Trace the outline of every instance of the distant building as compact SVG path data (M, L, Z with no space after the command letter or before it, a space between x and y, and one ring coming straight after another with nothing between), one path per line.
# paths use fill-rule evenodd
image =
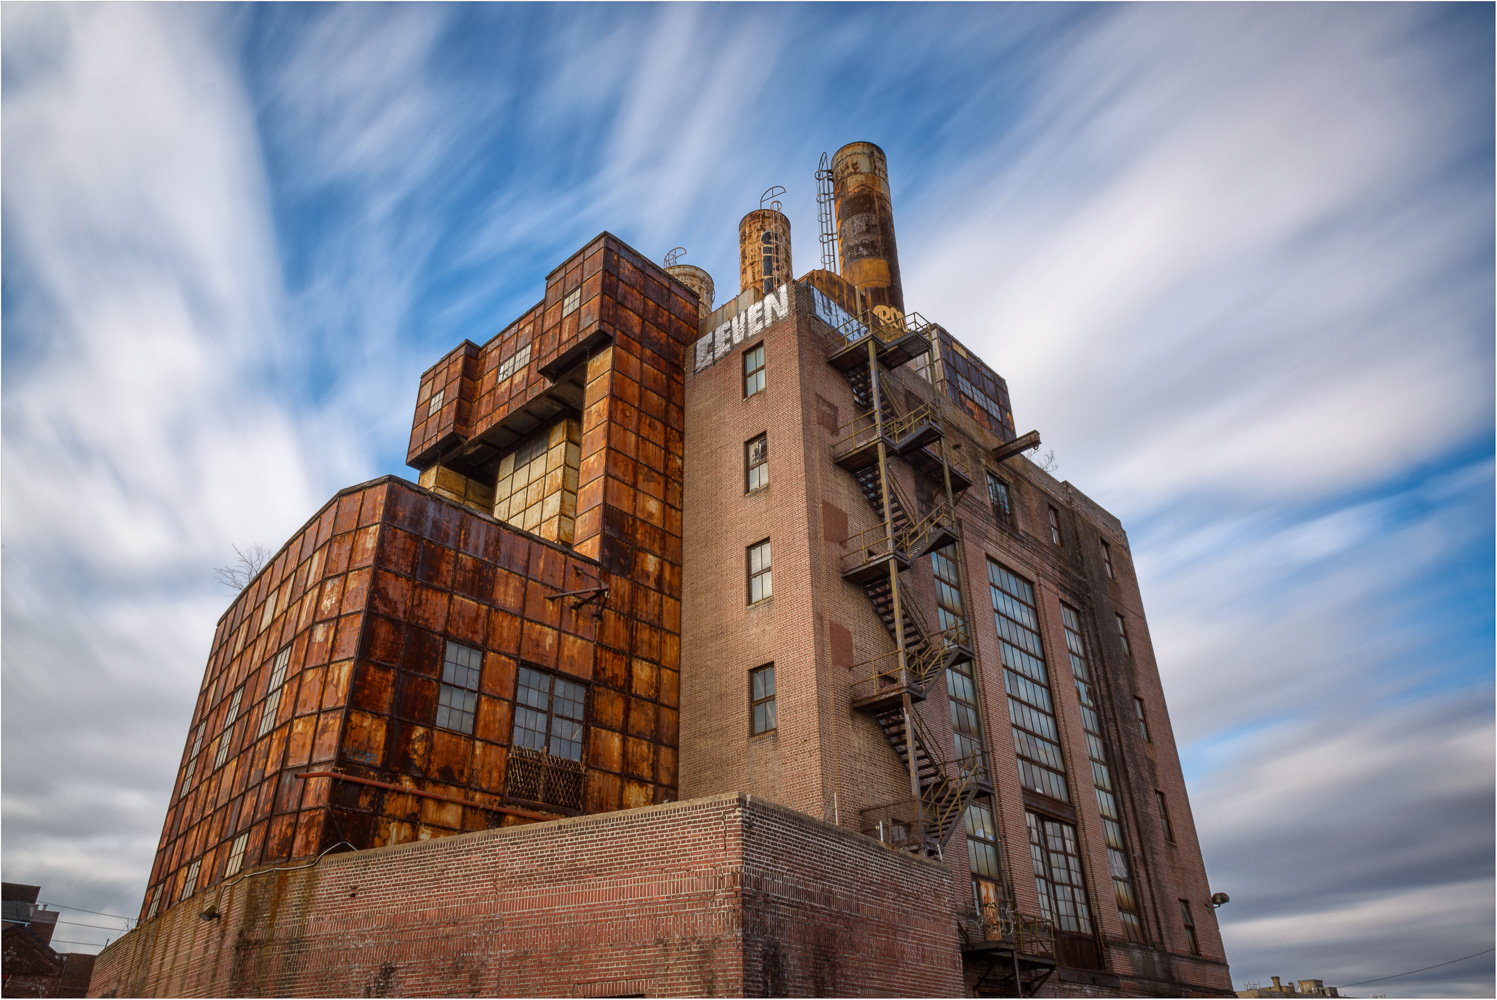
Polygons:
M421 376L408 451L419 485L388 477L344 490L311 518L232 603L216 630L136 930L105 951L94 990L136 994L407 989L554 994L859 992L917 994L1231 995L1231 984L1125 532L1114 515L1021 457L1039 435L1017 435L1005 380L947 331L904 307L883 151L854 142L822 170L826 265L793 278L789 220L771 203L741 220L739 293L715 310L712 278L691 265L658 266L604 232L547 275L544 298L481 346L465 341ZM557 928L522 940L494 933L543 906L559 926L621 914L583 941ZM800 846L792 859L754 832L769 829ZM345 979L317 979L330 955L349 963ZM535 851L533 885L506 866ZM388 866L411 905L390 903ZM440 934L415 948L415 924ZM639 885L611 881L633 865Z
M1326 987L1321 979L1308 979L1282 984L1279 976L1271 976L1272 987L1266 988L1258 986L1236 992L1238 997L1341 997L1337 987Z
M95 956L81 953L59 953L50 947L58 913L38 905L39 886L5 882L0 907L3 911L3 981L0 992L5 997L86 997Z

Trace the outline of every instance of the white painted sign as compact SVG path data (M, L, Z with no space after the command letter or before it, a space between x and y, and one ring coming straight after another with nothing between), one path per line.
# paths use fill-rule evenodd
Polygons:
M698 340L695 346L695 372L701 372L726 356L737 346L757 338L772 324L789 315L788 282Z

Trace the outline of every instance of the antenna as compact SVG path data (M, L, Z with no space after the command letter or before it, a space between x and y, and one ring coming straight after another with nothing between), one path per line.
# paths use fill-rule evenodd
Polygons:
M687 252L685 248L678 246L667 253L664 258L664 266L668 268L676 265L679 261Z
M778 200L772 200L784 195L787 191L784 187L776 185L766 190L761 196L760 205L760 209L764 210L766 207L777 212L782 211L782 203Z
M833 199L832 174L829 164L828 154L824 152L821 156L816 173L818 214L823 268L836 273L837 269L836 257L837 251L836 235L833 217Z

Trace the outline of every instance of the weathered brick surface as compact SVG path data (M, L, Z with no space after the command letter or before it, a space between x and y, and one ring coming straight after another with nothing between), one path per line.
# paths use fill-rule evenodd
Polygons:
M1007 890L1021 912L1041 912L1028 849L1025 809L1038 808L1074 824L1106 970L1050 987L1168 993L1228 990L1230 981L1161 689L1125 535L1118 520L1067 483L1059 483L1022 457L995 464L989 454L1002 439L958 407L944 404L947 443L974 483L958 500L962 560ZM827 362L823 328L809 315L807 291L792 285L793 315L708 368L688 375L683 604L682 793L690 796L743 788L858 830L866 810L908 795L908 776L870 718L852 711L849 667L890 651L893 643L860 588L840 578L841 541L877 523L853 478L830 461L835 440L855 414L851 388ZM999 644L986 571L991 559L1034 584L1071 802L1038 804L1021 787L1010 731ZM1076 687L1072 680L1061 617L1062 603L1079 610L1145 928L1146 945L1128 943L1117 911ZM768 662L776 664L778 732L750 738L748 670ZM775 598L747 607L742 586L744 547L768 536L773 542ZM769 439L770 486L756 494L743 493L743 443L761 432ZM953 862L953 906L973 911L963 829L956 829L944 851ZM951 727L944 683L936 683L916 709L949 752ZM749 400L742 397L742 353L762 342L766 351L766 390ZM921 559L903 576L929 621L936 620L934 582L929 559ZM1012 526L999 526L986 494L989 469L1010 482L1016 512ZM892 374L900 411L933 396L930 384L908 366ZM905 462L894 460L891 473L908 500L929 489ZM1190 900L1202 956L1191 956L1179 916L1177 899ZM1156 788L1168 797L1175 839L1165 840L1154 801ZM1112 626L1114 612L1125 615L1133 654L1125 657ZM1143 698L1153 740L1144 742L1134 717L1133 697ZM1061 512L1064 545L1050 541L1047 506ZM1110 543L1116 579L1107 577L1100 558L1102 539Z
M314 867L256 874L191 907L180 907L111 944L98 958L91 995L166 996L300 995L507 995L511 996L704 995L954 995L962 987L947 872L937 864L894 853L868 840L761 800L731 795L326 857ZM215 901L220 918L204 922L197 911Z

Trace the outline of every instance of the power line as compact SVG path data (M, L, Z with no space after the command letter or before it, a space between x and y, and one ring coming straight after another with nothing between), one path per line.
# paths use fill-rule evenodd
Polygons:
M43 902L37 905L54 907L58 909L64 909L127 920L132 920L136 918L121 915L96 911L49 902Z
M1367 980L1336 987L1338 989L1362 985L1405 976L1424 971L1441 967L1492 952L1497 948L1489 948L1482 951L1456 959L1434 965L1397 974Z

